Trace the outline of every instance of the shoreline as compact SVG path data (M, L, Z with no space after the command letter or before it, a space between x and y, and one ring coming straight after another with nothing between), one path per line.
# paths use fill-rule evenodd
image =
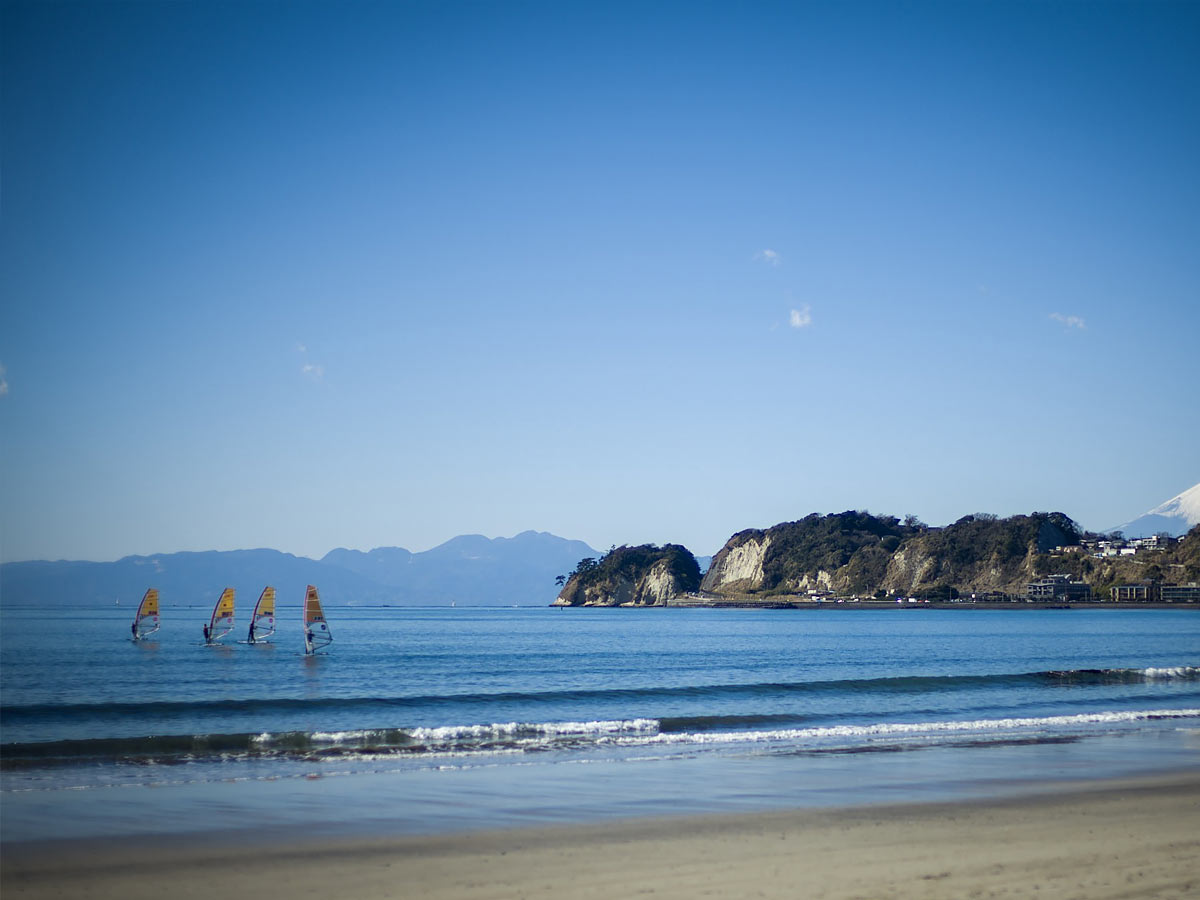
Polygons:
M1151 601L1094 601L1090 602L1010 601L980 601L968 600L946 601L847 600L830 599L818 600L792 595L779 595L768 598L758 598L742 595L712 596L703 598L678 597L665 604L667 608L690 609L728 608L749 609L777 609L855 611L868 610L999 610L1010 611L1134 609L1168 610L1179 609L1200 610L1200 604Z
M89 896L104 900L158 898L168 889L176 899L217 896L265 898L330 893L367 900L392 896L442 898L591 898L653 893L655 897L740 896L848 898L890 896L932 898L1037 894L1046 897L1186 897L1200 890L1200 768L1160 775L1069 784L993 799L667 817L425 835L295 840L278 833L205 835L201 844L191 835L132 841L101 839L7 843L0 863L0 887L5 897Z

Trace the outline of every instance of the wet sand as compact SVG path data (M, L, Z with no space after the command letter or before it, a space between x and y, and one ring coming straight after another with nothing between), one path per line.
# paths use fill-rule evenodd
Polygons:
M1200 896L1200 775L1199 771L1145 779L1090 783L1052 792L999 800L656 819L446 835L305 842L205 837L202 847L186 840L8 843L2 850L0 889L5 899L65 897L105 900L334 897L361 900L380 898L607 898L635 897L908 898L1179 898Z

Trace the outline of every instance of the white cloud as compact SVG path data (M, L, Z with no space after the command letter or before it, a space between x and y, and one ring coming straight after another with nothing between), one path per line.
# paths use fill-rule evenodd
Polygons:
M1067 328L1076 328L1084 330L1086 326L1083 318L1075 315L1065 315L1055 312L1050 314L1051 319L1061 323Z
M296 350L305 358L301 367L301 373L314 381L319 381L323 379L324 373L324 369L323 365L308 361L308 347L303 343L296 343Z
M812 324L811 306L806 304L799 309L792 309L790 313L789 323L792 328L799 329L807 327Z
M770 249L763 249L755 254L754 259L765 261L768 265L777 266L780 264L780 256L777 251Z

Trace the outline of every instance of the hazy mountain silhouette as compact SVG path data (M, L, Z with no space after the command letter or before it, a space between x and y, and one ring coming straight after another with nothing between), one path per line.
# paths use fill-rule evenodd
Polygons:
M12 562L0 566L0 601L9 606L39 604L65 606L119 605L134 607L148 586L158 587L163 607L211 607L226 586L236 588L239 613L247 614L264 585L276 586L279 608L301 607L306 584L316 584L326 605L515 605L548 606L557 595L556 575L569 573L581 558L599 555L587 544L529 530L512 538L489 539L479 535L463 535L423 553L412 553L402 548L380 548L367 552L336 549L319 561L267 549L176 553L126 557L114 562L60 561Z
M584 542L567 540L548 533L527 531L510 538L489 539L481 535L461 535L422 553L412 553L401 548L379 548L366 552L337 549L326 555L321 562L343 568L398 590L401 602L442 604L450 602L478 605L549 605L557 595L556 575L568 575L582 558L599 556L597 552Z

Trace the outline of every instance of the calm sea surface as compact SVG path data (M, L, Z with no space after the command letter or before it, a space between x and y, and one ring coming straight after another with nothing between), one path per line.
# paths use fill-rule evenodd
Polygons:
M279 631L271 644L204 647L200 629L208 611L167 606L155 640L129 641L130 608L55 611L0 609L0 839L11 841L46 838L305 828L309 833L426 832L625 816L976 796L1066 780L1200 766L1200 612L1192 610L887 611L483 609L327 609L333 647L318 657L303 656L299 607L279 609Z

